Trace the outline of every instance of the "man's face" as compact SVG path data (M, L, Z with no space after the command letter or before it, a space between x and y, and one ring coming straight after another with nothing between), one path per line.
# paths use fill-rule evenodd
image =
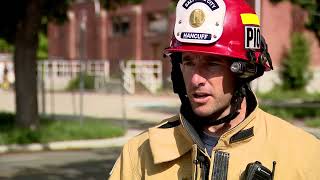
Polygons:
M230 110L230 102L234 91L235 85L235 79L234 75L230 70L230 60L220 57L210 55L198 54L186 52L182 54L182 60L181 69L186 87L188 97L190 101L193 110L195 114L201 117L213 116L215 118L219 118L229 114Z

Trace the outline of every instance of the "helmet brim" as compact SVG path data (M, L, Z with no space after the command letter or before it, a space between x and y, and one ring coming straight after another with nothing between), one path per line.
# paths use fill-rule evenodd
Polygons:
M164 54L168 56L169 55L172 53L181 52L190 52L194 53L207 54L211 55L227 57L231 59L239 59L247 61L249 59L245 56L243 56L243 53L238 53L233 51L229 48L227 48L224 46L214 45L216 46L207 46L203 45L199 46L200 45L186 44L181 45L183 46L171 47L170 47L164 50Z

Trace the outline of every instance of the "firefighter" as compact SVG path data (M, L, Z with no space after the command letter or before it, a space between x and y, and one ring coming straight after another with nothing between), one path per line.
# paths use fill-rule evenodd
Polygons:
M143 179L162 180L166 179L221 180L250 179L303 180L320 179L320 142L315 137L260 109L256 97L250 88L249 83L273 68L267 45L261 34L259 20L256 14L244 0L179 0L176 9L176 20L172 39L169 48L165 49L165 54L171 58L172 68L172 79L174 92L178 94L181 101L180 113L172 118L164 120L158 125L133 138L126 144L111 173L110 180L128 180Z

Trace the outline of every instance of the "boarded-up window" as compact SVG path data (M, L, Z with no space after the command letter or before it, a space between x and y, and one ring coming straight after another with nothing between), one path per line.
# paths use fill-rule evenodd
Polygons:
M147 30L147 34L151 35L156 34L163 34L167 32L168 30L168 19L165 13L157 12L147 13L147 23L148 21Z
M116 17L112 17L112 36L116 36L121 35L119 36L126 35L129 33L130 29L130 21L129 17L125 16L114 16Z

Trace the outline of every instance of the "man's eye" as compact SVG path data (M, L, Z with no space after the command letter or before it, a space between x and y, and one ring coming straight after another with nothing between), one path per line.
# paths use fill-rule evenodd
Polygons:
M210 66L220 66L220 64L219 63L211 62L207 64Z
M182 64L185 66L193 66L195 64L191 61L184 61Z

